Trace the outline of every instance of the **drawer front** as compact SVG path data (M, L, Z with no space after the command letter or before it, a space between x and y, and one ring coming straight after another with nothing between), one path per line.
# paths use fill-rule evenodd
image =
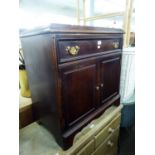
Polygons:
M112 149L106 154L109 155L118 155L118 151L117 147L116 147Z
M68 41L64 40L60 40L58 41L59 57L60 62L63 62L72 60L77 59L83 57L81 58L92 56L103 53L108 53L108 51L119 49L121 48L120 38L115 38L117 39L102 39L84 40L70 40Z
M76 155L91 155L92 152L93 154L94 150L94 140L91 140L88 144L79 151Z
M118 114L115 119L114 119L102 130L95 136L95 148L99 146L107 137L113 134L118 127L119 127L120 123L121 114Z
M119 127L113 134L112 136L111 136L97 148L93 154L94 155L115 155L116 151L117 152L118 139L119 131Z

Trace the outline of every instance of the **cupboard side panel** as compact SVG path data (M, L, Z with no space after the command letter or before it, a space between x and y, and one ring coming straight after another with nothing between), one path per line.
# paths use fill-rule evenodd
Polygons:
M56 71L55 56L53 52L54 41L51 34L45 34L43 35L38 35L26 37L22 37L21 40L26 67L28 74L28 80L32 96L33 106L33 111L35 119L38 120L55 135L58 142L61 146L62 141L60 136L61 134L60 125L60 121L58 113L57 100L57 94L56 90L57 84Z

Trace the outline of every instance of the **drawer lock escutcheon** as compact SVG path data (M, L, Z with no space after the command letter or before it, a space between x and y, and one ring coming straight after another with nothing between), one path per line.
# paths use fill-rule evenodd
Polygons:
M80 47L78 46L67 46L65 50L72 56L76 56L78 53L80 49Z

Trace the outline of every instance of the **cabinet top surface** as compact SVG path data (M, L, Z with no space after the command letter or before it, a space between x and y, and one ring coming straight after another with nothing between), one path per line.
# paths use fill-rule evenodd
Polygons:
M20 35L21 37L25 36L41 34L48 33L78 33L93 34L97 34L101 33L105 34L106 33L111 34L115 33L118 34L122 34L123 32L123 30L122 29L110 28L99 27L85 26L73 25L57 24L51 24L47 26L38 27L31 29L20 29Z

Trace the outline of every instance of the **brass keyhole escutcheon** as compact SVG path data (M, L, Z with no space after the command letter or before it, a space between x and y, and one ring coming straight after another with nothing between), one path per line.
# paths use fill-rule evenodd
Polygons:
M68 46L67 45L66 50L71 56L76 56L78 54L80 47L78 46Z
M113 46L114 48L118 48L119 46L119 42L113 42Z

